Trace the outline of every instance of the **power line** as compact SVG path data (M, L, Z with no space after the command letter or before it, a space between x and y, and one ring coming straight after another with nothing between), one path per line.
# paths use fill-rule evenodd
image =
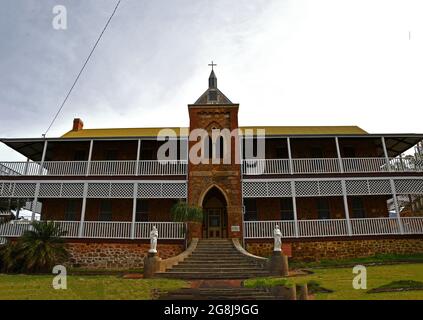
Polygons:
M116 12L120 4L121 0L118 0L118 1L111 15L105 25L103 29L93 47L90 53L84 63L76 78L66 96L63 101L54 117L49 126L43 135L45 137L48 132L54 123L64 106L74 88L80 77L91 57L97 46L108 26Z

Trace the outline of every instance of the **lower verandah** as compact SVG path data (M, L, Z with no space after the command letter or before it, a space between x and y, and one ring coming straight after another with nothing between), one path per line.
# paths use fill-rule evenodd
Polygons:
M244 200L245 214L244 221L260 221L293 220L294 215L292 198L250 198ZM296 199L297 219L302 220L331 219L346 219L343 197L305 197ZM117 221L128 222L132 221L133 211L133 199L87 199L84 221ZM42 207L41 220L70 221L80 221L81 217L82 199L42 199ZM367 196L363 197L348 197L348 209L350 218L368 218L389 217L388 202L389 196ZM173 199L138 199L136 207L136 222L162 222L171 221L171 208L179 200Z

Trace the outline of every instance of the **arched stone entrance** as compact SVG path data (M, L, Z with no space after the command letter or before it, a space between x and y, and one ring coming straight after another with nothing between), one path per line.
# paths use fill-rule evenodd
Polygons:
M203 238L228 238L227 207L227 201L224 195L220 189L214 186L208 190L203 199L202 203L202 207L204 212L203 229Z

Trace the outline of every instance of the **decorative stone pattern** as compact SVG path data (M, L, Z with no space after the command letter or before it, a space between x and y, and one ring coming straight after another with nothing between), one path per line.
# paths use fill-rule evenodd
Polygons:
M379 254L408 254L423 253L423 239L359 239L355 240L318 241L301 241L288 243L284 242L284 253L289 256L288 252L285 253L286 248L290 246L292 251L291 254L292 260L299 261L317 261L325 259L343 259L367 257L373 256ZM272 254L273 246L273 241L270 240L265 242L247 242L247 251L259 256L268 257Z
M69 263L73 267L78 267L86 269L107 269L111 270L116 269L129 269L142 268L144 259L148 254L148 250L150 249L150 245L146 243L139 244L133 243L81 243L68 243L68 249L71 257ZM184 251L183 245L179 244L158 244L157 247L159 257L165 259L176 256Z
M231 139L231 164L203 164L193 165L190 161L189 166L188 189L188 202L193 205L203 206L202 201L207 191L213 186L217 186L224 193L227 200L227 233L230 238L240 238L242 235L242 206L241 183L241 167L239 163L236 163L237 151L235 143L239 138L237 136ZM206 129L210 136L213 129L227 129L231 132L238 127L238 105L220 105L215 107L198 105L189 105L190 126L190 130L199 129ZM189 150L194 147L198 141L189 141ZM230 226L239 226L239 231L232 230Z

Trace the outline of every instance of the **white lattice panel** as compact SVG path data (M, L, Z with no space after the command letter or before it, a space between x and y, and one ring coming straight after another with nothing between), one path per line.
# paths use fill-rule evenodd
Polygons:
M134 184L132 183L113 183L111 184L110 193L110 197L113 198L133 198L133 192Z
M32 197L34 196L36 187L36 183L16 183L13 194L13 197L17 197L21 198Z
M139 183L138 186L138 192L137 194L138 198L160 198L161 196L161 183Z
M56 198L60 197L61 193L62 183L41 183L40 185L39 198Z
M243 182L243 197L246 198L255 198L266 197L268 196L267 189L267 183L265 182L252 182L248 181L250 182Z
M370 194L392 194L392 188L391 190L390 180L381 180L377 179L379 180L369 180L368 182L369 190Z
M369 194L368 180L346 180L346 186L347 194L350 195L365 195Z
M269 182L267 183L268 195L270 197L291 197L292 195L291 190L291 186L290 182L284 182L286 181L282 182Z
M319 181L319 195L324 196L342 196L342 186L341 181L333 180L335 181Z
M178 199L187 197L186 190L186 183L163 183L162 188L162 197L165 198L173 198Z
M398 194L423 194L423 179L395 179L394 181L397 195Z
M15 185L14 183L2 183L1 187L1 191L0 196L5 197L12 197Z
M299 197L318 196L319 194L319 186L318 181L313 181L309 180L311 181L297 181L295 182L295 186L296 196Z
M87 197L90 198L109 198L110 196L110 183L89 183L88 186L88 192Z
M64 198L81 198L83 197L84 185L83 183L64 183L62 187L62 191L61 196Z

